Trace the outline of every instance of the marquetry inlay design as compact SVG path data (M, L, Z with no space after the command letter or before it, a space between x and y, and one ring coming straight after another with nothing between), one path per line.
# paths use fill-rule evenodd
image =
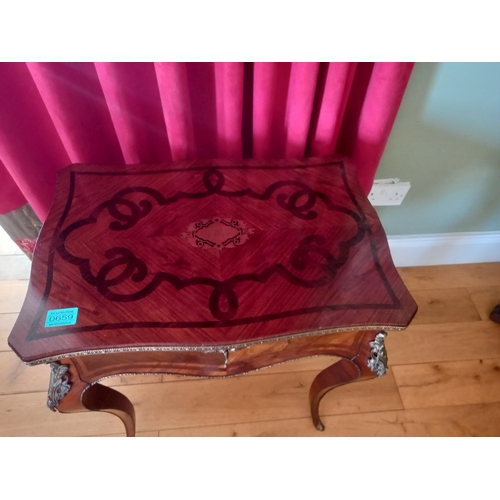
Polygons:
M186 230L181 236L192 246L207 249L212 248L221 251L226 248L233 248L246 242L255 229L249 227L242 221L229 218L217 218L203 219L189 225Z
M46 359L61 353L46 349L60 336L63 354L113 348L159 347L176 348L222 348L268 339L335 329L397 327L406 325L408 313L404 304L414 307L392 265L383 231L373 210L360 191L353 168L343 161L330 160L323 162L245 162L234 164L201 161L188 166L132 165L122 168L78 164L63 171L58 178L57 198L40 238L35 257L30 309L32 317L22 340L30 343L31 354ZM45 325L48 311L78 307L78 319L75 324Z

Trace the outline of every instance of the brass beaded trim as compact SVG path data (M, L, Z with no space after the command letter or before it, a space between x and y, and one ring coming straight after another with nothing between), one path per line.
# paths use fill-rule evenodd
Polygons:
M365 330L384 330L403 331L407 327L401 327L376 325L377 326L360 326L330 329L302 333L270 338L263 340L258 340L244 343L213 346L153 346L131 347L88 350L66 353L48 357L29 362L24 362L27 366L32 366L49 363L68 358L91 355L107 354L127 352L143 352L166 351L189 351L200 352L205 354L214 353L219 353L225 356L228 351L232 352L252 346L281 340L285 340L309 336L320 335L350 331Z

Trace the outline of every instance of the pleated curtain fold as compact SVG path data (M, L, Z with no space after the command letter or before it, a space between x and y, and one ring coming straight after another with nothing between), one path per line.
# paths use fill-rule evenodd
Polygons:
M53 199L57 171L72 163L120 164L164 162L187 159L230 158L299 158L340 153L352 157L357 165L359 179L365 191L369 191L413 67L413 63L87 63L1 63L0 69L0 215L29 203L43 222Z

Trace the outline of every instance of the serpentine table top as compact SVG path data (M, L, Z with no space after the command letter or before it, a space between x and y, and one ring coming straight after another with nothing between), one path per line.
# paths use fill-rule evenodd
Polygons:
M186 372L214 376L241 373L263 363L231 365L229 354L271 342L303 342L307 338L345 338L342 333L405 329L417 308L393 265L384 231L373 208L359 187L354 166L344 157L330 157L317 159L268 161L250 160L201 160L164 164L113 166L76 164L63 169L58 175L55 199L36 245L26 300L8 342L14 351L28 364L64 362L71 368L71 360L126 353L178 353L199 366ZM212 360L210 369L201 370L201 359ZM283 359L267 357L267 365Z

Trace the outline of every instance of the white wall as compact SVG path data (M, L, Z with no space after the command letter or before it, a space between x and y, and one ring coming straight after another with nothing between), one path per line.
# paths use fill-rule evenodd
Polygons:
M415 67L380 165L376 178L398 177L403 181L410 181L412 186L401 206L376 208L388 235L406 235L500 231L500 63L417 63Z

